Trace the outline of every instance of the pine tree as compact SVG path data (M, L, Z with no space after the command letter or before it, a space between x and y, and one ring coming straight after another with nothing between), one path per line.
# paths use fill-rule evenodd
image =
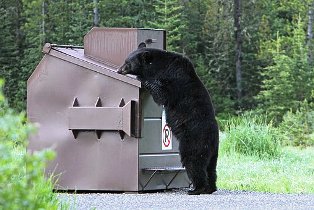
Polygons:
M153 6L155 1L151 0L99 0L99 4L100 24L101 26L110 27L117 27L142 28L146 26L148 21L153 19L153 11L154 7Z
M311 93L314 83L314 70L309 63L307 58L308 48L305 43L306 36L304 30L304 25L299 18L295 25L292 33L292 37L289 38L290 47L285 49L282 43L284 39L278 34L277 40L275 42L275 46L272 50L274 64L266 67L263 73L264 78L262 87L263 89L258 96L261 103L261 108L268 112L269 117L273 118L276 122L280 122L285 113L290 110L295 111L304 100L311 100Z
M234 30L235 39L235 43L236 47L235 51L236 63L236 81L237 97L237 101L238 107L242 108L242 91L243 93L242 86L242 82L243 84L242 77L242 66L241 68L242 62L242 47L243 39L242 41L241 17L242 11L241 4L242 6L241 0L234 0L234 24L235 32Z
M22 52L22 37L20 29L21 19L20 13L21 11L21 1L14 1L4 0L0 2L0 61L0 77L4 78L6 82L4 88L4 94L8 97L8 101L11 106L15 108L19 108L19 104L24 103L23 99L19 97L20 89L20 70L19 65Z
M201 0L197 0L193 1L183 1L182 13L183 23L185 23L185 27L184 30L181 30L181 47L180 51L183 51L187 56L193 60L196 60L204 56L206 48L206 43L208 35L204 33L204 27L206 19L206 15L208 10L209 4L207 1Z
M46 41L52 43L63 44L82 45L84 35L94 26L93 19L93 1L85 0L77 0L73 1L61 0L48 1L47 0L46 7L47 11L45 16L46 24Z
M312 1L309 3L308 16L307 33L307 37L308 55L308 59L310 64L312 65L313 61L313 46L312 41L313 43L313 28L314 10L314 1Z
M156 16L154 20L149 22L149 26L153 28L165 29L167 32L167 48L171 51L180 51L181 46L182 34L185 28L186 28L186 24L185 22L182 14L183 8L181 4L181 1L173 0L157 0L154 4L155 14Z
M93 2L86 0L75 0L71 1L63 0L39 0L35 1L29 0L22 0L23 4L23 17L25 21L23 25L23 31L25 35L25 47L23 51L23 56L21 60L19 80L18 84L19 88L19 92L15 97L20 101L18 106L25 110L26 100L26 81L34 70L36 66L40 61L42 57L42 50L43 46L46 42L60 44L82 45L84 35L93 27Z
M204 57L201 59L207 72L203 80L206 86L211 92L217 113L234 113L234 103L236 99L235 82L235 73L234 51L233 22L233 14L232 16L233 7L232 2L221 0L218 1L214 0L208 0L208 5L203 27L204 44L205 48Z

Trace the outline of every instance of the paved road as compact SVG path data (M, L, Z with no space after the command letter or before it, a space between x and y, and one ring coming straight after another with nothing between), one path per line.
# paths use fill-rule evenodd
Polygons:
M107 193L83 194L71 194L61 193L58 195L61 200L66 201L70 204L71 209L85 210L86 209L95 209L99 210L104 209L108 209L112 210L117 209L159 209L191 209L195 210L204 209L264 209L293 209L300 210L298 209L314 210L314 194L309 195L303 194L278 194L264 193L220 190L211 195L187 195L185 190L176 190L174 191L153 193L137 194L111 194Z

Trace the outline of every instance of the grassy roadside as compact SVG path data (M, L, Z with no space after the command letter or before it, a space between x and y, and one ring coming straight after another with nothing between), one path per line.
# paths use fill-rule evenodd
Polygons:
M242 190L279 193L314 193L314 147L310 147L303 149L292 147L283 147L281 155L276 158L264 159L254 156L243 155L236 153L231 153L227 154L221 151L217 167L218 179L217 188L233 190Z

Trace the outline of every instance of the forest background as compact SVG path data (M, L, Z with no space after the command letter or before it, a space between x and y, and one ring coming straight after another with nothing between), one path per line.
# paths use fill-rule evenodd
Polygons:
M0 188L0 205L5 209L67 209L68 205L60 203L53 189L53 176L46 180L43 174L46 161L53 159L55 153L49 150L31 154L26 151L29 135L36 132L34 126L28 123L25 116L26 104L26 88L27 80L43 56L41 51L45 43L76 45L83 45L83 37L94 26L109 27L158 28L167 30L167 50L179 52L189 57L195 65L198 74L211 94L220 125L220 145L218 169L218 185L219 189L288 193L314 193L314 73L313 30L314 0L165 0L0 0Z
M167 30L167 50L182 53L189 57L195 65L199 75L211 94L217 114L222 121L233 115L237 115L249 112L255 115L266 117L268 121L278 125L292 121L300 125L297 129L309 137L313 132L313 85L314 81L313 44L313 34L312 29L314 0L249 0L245 1L205 0L85 0L0 0L0 77L5 79L4 93L10 106L18 111L26 110L26 81L42 57L41 49L46 42L59 44L82 45L83 37L93 26L113 27L159 28Z

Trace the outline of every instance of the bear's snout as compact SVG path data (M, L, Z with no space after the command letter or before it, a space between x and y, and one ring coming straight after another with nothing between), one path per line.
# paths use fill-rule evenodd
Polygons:
M117 73L121 74L125 74L124 68L125 70L125 64L121 65L123 66L120 66L117 72Z
M117 73L122 74L124 75L129 73L130 69L129 65L126 63L125 63L120 67L119 68L117 72Z

